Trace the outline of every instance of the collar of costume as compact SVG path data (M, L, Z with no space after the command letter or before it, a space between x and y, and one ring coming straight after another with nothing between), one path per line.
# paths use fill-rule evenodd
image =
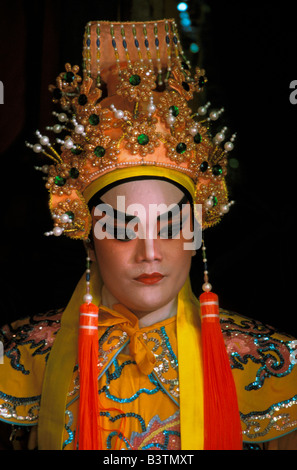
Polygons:
M43 385L38 426L38 440L40 449L51 450L61 449L63 444L63 437L67 399L67 395L74 368L77 362L78 325L79 319L78 306L85 290L85 280L83 276L76 288L63 314L60 328L51 351L46 368ZM177 340L179 355L179 373L182 450L203 449L203 382L201 355L200 325L199 306L191 290L190 282L188 279L178 295L177 326ZM143 370L149 372L154 360L147 350L138 342L137 327L134 316L122 306L117 306L118 311L102 308L112 313L114 321L123 322L123 313L126 319L126 331L132 335L132 349ZM96 264L91 267L91 282L94 302L100 306L102 281ZM194 361L188 361L189 355L197 359Z

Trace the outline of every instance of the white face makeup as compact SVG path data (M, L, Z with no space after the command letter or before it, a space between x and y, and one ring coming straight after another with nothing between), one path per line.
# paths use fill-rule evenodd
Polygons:
M120 196L123 203L121 207L127 217L115 220L113 228L122 229L101 239L94 236L94 247L96 257L105 286L112 295L140 318L149 313L169 308L175 300L189 273L193 251L184 249L185 240L181 231L181 222L191 218L191 205L187 204L183 206L182 217L178 211L168 212L168 208L175 206L184 200L184 193L174 185L168 182L160 180L138 180L120 184L106 192L102 198L102 202L116 209ZM101 221L102 215L96 215L96 210L92 210L93 228ZM115 238L114 233L122 233L126 228L126 237ZM143 208L136 214L134 209L139 207ZM105 230L109 231L108 217ZM152 205L161 209L152 211ZM147 216L151 210L151 217Z

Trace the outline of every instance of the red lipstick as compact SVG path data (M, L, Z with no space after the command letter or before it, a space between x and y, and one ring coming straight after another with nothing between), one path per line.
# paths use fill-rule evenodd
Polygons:
M164 276L161 274L157 272L151 274L147 274L145 273L136 278L136 280L145 284L154 284L160 281Z

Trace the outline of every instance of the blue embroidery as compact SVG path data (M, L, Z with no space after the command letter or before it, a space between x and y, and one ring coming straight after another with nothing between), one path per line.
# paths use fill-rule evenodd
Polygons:
M66 441L65 440L62 447L64 451L64 448L73 441L75 434L75 432L71 430L71 427L73 423L73 413L68 410L67 409L65 413L68 417L68 423L65 423L65 428L68 433L69 437Z
M151 395L156 393L161 390L162 391L161 387L158 381L157 381L152 373L148 375L150 382L154 385L154 389L142 388L140 389L134 394L130 397L123 398L117 397L111 394L109 390L110 385L112 381L118 379L120 376L124 367L130 364L136 364L135 362L130 360L125 362L120 366L116 357L112 363L114 366L115 370L112 374L107 369L105 373L106 377L106 385L98 392L100 393L104 392L106 395L106 397L118 403L129 403L137 399L141 393L145 393Z

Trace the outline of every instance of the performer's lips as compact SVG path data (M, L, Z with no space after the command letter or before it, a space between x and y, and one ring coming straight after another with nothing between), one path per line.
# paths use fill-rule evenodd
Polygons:
M136 282L137 281L147 284L154 284L160 281L164 276L161 274L157 272L151 274L147 274L145 273L136 278Z

